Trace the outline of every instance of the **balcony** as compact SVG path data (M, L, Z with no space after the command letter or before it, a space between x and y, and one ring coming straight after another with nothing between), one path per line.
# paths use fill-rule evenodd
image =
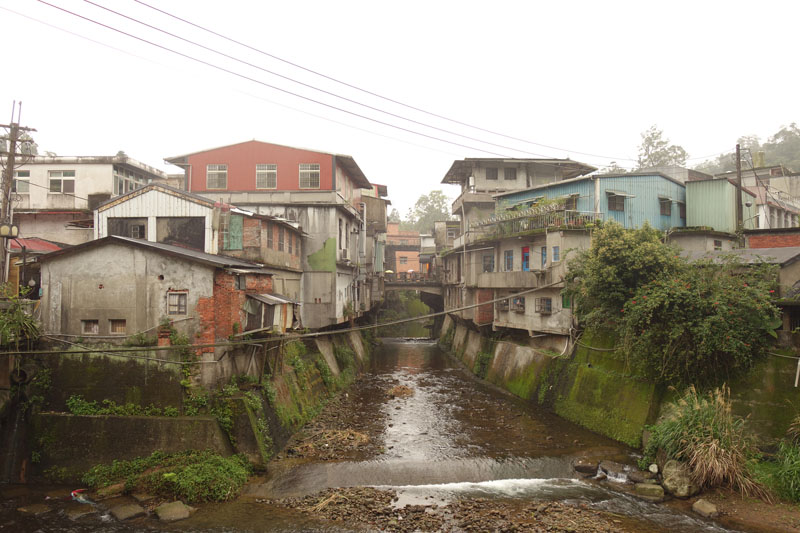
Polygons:
M602 213L586 212L553 208L549 206L544 208L533 207L522 211L513 211L484 220L472 223L469 230L467 244L494 239L522 235L544 229L575 229L590 228L602 221Z
M545 270L519 271L503 272L486 272L478 274L476 286L481 288L492 289L533 288L540 286L549 284L553 282L552 270L547 269Z

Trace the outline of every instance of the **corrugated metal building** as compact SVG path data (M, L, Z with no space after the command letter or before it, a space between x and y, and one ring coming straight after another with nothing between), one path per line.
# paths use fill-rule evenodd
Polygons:
M685 186L679 181L659 173L630 173L615 175L597 175L582 177L523 190L497 195L496 199L501 206L510 207L517 205L533 204L542 199L567 198L567 209L585 212L601 213L606 221L614 220L627 228L640 228L646 221L653 227L664 230L674 227L686 227L686 195Z
M736 210L736 185L727 179L711 179L707 180L691 181L686 183L687 193L687 225L710 227L717 231L735 233L737 229ZM756 195L746 189L743 189L743 225L745 229L753 229L757 227L757 208ZM746 206L749 201L750 206Z

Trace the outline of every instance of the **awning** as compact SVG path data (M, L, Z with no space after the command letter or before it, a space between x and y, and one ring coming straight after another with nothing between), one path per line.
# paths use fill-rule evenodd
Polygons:
M605 193L609 195L628 197L635 197L635 195L627 193L628 192L613 190L606 190Z
M295 305L299 303L281 295L275 294L247 294L247 297L252 298L263 303L270 305L291 304Z

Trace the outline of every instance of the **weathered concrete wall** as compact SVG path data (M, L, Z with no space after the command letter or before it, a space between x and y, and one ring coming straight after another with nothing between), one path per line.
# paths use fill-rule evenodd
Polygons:
M41 413L33 417L29 445L31 451L38 452L40 458L37 468L41 472L49 470L65 480L75 480L91 466L102 463L110 463L114 460L126 460L148 455L158 450L170 453L194 449L199 450L207 449L225 455L231 455L233 450L226 436L220 429L216 419L209 417L142 417L80 416L58 413Z

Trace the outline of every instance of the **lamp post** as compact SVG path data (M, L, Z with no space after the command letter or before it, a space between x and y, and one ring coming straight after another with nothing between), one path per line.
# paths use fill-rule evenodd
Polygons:
M3 258L2 282L4 285L8 280L9 264L9 259L10 255L6 242L9 238L15 240L19 233L18 227L8 222L0 223L0 236L3 240L3 244L2 248Z

